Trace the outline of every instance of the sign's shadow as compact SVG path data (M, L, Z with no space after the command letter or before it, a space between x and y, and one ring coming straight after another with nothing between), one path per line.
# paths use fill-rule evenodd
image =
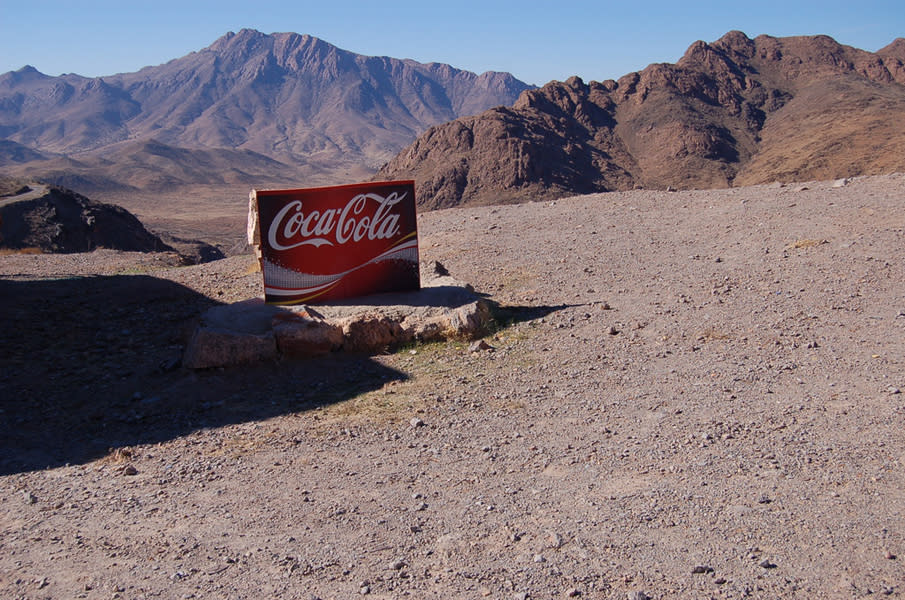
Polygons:
M216 303L175 282L139 275L44 280L0 280L0 314L4 315L0 335L0 475L92 461L119 447L165 442L204 428L261 420L339 402L406 378L405 373L386 367L366 356L336 354L310 360L273 362L254 366L195 372L178 367L184 343L202 310Z

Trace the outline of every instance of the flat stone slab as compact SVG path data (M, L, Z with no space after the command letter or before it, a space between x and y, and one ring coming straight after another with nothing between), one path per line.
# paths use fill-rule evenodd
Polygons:
M185 351L182 366L197 369L248 364L285 357L310 357L337 351L364 353L375 353L407 343L455 339L475 339L485 332L492 321L491 302L474 291L472 287L447 275L442 267L437 264L430 273L422 273L422 288L417 291L380 294L324 305L268 305L260 298L214 307L205 312Z

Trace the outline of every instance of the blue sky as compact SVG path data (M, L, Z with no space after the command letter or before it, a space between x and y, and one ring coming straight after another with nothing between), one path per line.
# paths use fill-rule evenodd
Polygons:
M807 2L759 0L753 2L587 1L532 2L527 0L382 1L265 1L82 0L78 1L0 0L0 74L29 64L50 75L72 72L87 76L110 75L156 65L206 47L227 32L249 27L267 33L288 31L311 34L337 46L361 54L440 62L480 73L487 70L508 71L524 81L539 85L576 74L589 81L616 78L654 62L676 62L694 40L714 41L729 30L738 29L753 37L762 33L777 36L826 34L843 43L874 52L905 33L905 6L901 1L860 0Z

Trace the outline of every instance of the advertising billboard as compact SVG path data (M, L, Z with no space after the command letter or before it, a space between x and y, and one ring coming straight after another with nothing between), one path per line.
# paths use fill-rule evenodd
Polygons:
M383 292L420 289L416 212L413 181L391 181L291 190L253 190L250 199L249 229L259 249L266 303L285 304L326 302Z

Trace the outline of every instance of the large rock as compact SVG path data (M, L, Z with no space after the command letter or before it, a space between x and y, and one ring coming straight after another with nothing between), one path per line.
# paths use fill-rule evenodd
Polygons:
M173 252L173 248L145 228L135 216L121 207L97 202L65 188L31 182L27 183L4 177L2 188L15 188L0 196L0 247L16 250L36 248L44 252L65 253L88 252L98 248L108 248L126 251L149 252Z
M180 261L186 264L196 264L224 258L224 254L216 247L201 241L184 239L166 234L162 238L146 229L136 216L119 206L97 202L66 188L0 175L0 248L18 251L37 249L46 253L66 253L89 252L99 248L144 252L169 252L177 254Z
M231 365L248 364L275 359L278 355L274 333L270 332L259 334L238 331L234 329L221 329L202 326L196 330L187 348L182 362L186 367L197 369Z
M260 298L214 307L205 313L186 350L183 361L185 367L195 369L230 366L272 360L279 357L298 358L310 357L337 351L364 353L378 352L412 342L423 342L447 339L473 339L485 332L492 319L492 303L475 292L470 286L450 277L440 265L435 263L422 270L422 288L417 291L380 294L315 307L268 305Z

